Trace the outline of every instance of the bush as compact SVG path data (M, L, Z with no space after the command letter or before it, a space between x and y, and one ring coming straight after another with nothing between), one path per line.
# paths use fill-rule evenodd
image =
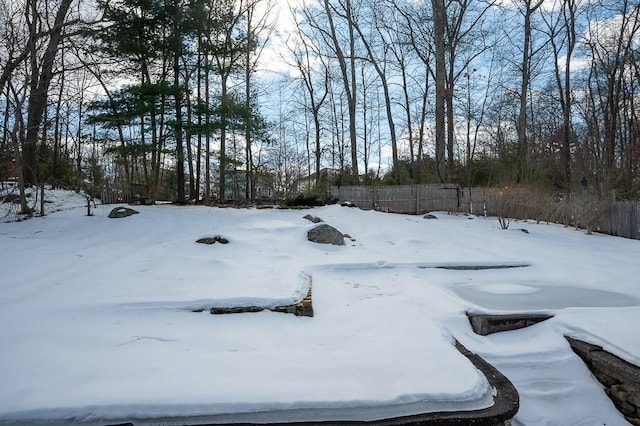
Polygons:
M285 203L288 206L320 206L325 204L321 198L317 194L309 193L304 193L302 194L298 194L296 197L287 199Z
M328 204L336 203L338 199L328 197L324 192L316 189L299 194L293 198L288 198L285 202L286 205L291 207L296 206L320 206Z

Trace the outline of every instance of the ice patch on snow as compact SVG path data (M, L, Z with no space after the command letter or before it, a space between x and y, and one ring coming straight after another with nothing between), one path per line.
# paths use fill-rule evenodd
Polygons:
M520 292L507 291L499 292L487 290L485 286L471 285L455 285L450 287L458 296L475 304L489 309L512 310L531 310L562 309L572 307L624 307L635 306L639 304L639 300L628 295L604 290L565 286L541 286L537 287L529 286L524 287L528 291ZM499 291L505 289L498 286Z
M536 292L541 291L540 288L524 285L501 283L496 284L491 284L483 286L479 289L480 291L493 294L531 294Z

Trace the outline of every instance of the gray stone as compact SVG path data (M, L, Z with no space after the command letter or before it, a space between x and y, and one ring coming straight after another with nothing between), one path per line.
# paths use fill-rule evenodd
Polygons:
M322 244L344 245L344 235L339 231L335 228L327 224L322 224L308 231L307 237L309 241Z
M303 217L303 218L313 223L322 223L323 221L322 219L316 216L310 215L312 214L308 214Z
M636 424L630 419L637 419L640 412L637 404L640 400L640 395L638 391L640 387L640 367L632 364L617 356L605 351L602 347L565 336L573 351L580 357L595 376L605 387L605 391L615 405L626 417L632 424Z
M620 410L624 416L635 416L636 412L635 407L630 404L623 402L619 407Z
M196 239L196 243L205 244L209 245L217 243L224 244L228 244L229 240L223 237L219 236L215 236L213 237L204 237L197 240Z
M640 396L640 383L636 384L628 383L623 384L623 385L626 391L630 393L631 394L636 394Z
M631 364L624 360L603 350L590 353L591 366L596 369L604 371L608 375L622 383L632 382L633 383L640 383L640 368Z
M618 401L619 403L620 404L627 401L628 396L629 398L629 393L625 391L624 387L621 385L615 385L613 386L612 386L610 391L611 395L611 397Z
M133 209L120 206L122 207L117 207L111 210L111 211L108 216L110 218L123 218L131 216L135 214L138 214L139 212Z
M474 333L485 336L494 333L519 329L528 327L553 317L553 315L535 314L511 314L497 315L477 314L466 312Z
M615 379L601 371L592 369L592 371L594 375L601 384L607 388L609 388L614 385L619 384L619 381ZM589 363L588 358L587 360L583 360L591 370L591 366Z
M634 418L626 417L626 420L631 424L634 426L640 426L640 418Z
M439 219L434 215L429 213L429 214L424 215L423 218L424 219L430 219L428 220L435 219Z

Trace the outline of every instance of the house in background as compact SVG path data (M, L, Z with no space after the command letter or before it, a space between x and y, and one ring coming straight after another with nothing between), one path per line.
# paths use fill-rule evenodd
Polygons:
M324 168L320 170L319 178L316 180L316 173L298 179L296 183L296 189L297 193L302 193L307 192L313 189L316 185L316 181L328 183L327 182L333 181L333 180L340 175L340 169Z

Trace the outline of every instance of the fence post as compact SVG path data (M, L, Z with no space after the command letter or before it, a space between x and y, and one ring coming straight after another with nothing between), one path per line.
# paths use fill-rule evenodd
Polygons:
M43 216L45 215L45 188L43 183L40 188L40 215Z
M638 205L637 203L631 203L630 206L629 228L630 226L629 238L634 239L638 239L638 232L637 213L636 209Z
M375 211L376 211L375 192L375 187L373 186L370 187L370 191L371 197L370 195L371 201L371 209Z

